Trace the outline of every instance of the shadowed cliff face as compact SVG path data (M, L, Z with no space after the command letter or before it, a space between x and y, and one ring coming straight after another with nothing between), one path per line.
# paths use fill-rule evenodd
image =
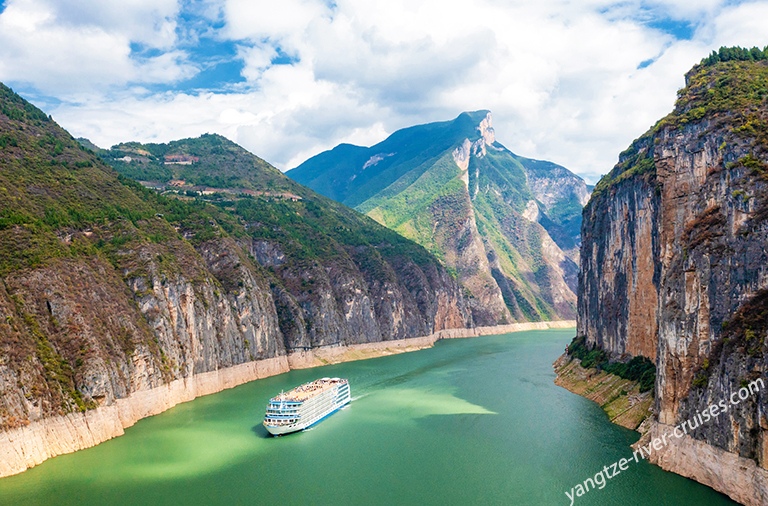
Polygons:
M579 274L578 333L588 338L588 342L609 352L616 358L641 355L655 360L657 347L658 287L660 274L659 251L659 197L655 180L644 174L617 183L607 192L595 196L584 209L582 230L581 269ZM646 157L651 142L647 139L636 142L620 159L619 167L633 163L632 152L640 151Z
M152 150L177 150L200 164L184 166L188 177L236 177L251 193L217 207L198 198L165 197L120 177L42 113L2 85L0 95L0 367L0 429L20 427L45 417L89 410L172 381L257 360L284 355L294 349L398 339L427 335L439 330L473 325L457 282L424 249L351 210L330 201L293 182L262 161L222 137L210 136L151 147L142 155L148 162Z
M768 287L768 171L768 67L765 62L729 61L695 67L687 76L687 87L681 91L676 109L623 153L618 166L598 184L583 216L578 333L616 357L642 355L656 360L657 369L655 414L659 423L673 426L736 392L750 381L765 377L768 364L768 311L765 294ZM768 469L768 394L764 391L692 432L695 439L754 462L759 468ZM765 474L757 473L749 481L747 496L735 493L736 480L718 486L727 493L752 504L766 486ZM695 454L690 455L689 469L696 469ZM705 474L678 470L697 477Z

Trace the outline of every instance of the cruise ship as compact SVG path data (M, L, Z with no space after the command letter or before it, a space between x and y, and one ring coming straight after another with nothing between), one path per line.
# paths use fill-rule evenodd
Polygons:
M266 412L263 424L269 433L277 436L303 430L313 425L350 402L351 398L348 380L337 378L324 378L303 384L270 399Z

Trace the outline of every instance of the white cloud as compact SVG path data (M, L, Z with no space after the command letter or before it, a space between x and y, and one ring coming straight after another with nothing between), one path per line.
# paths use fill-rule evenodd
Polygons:
M96 26L110 33L119 33L135 42L143 43L156 48L171 48L175 40L176 17L179 12L179 2L175 0L121 0L115 3L98 0L35 0L40 5L44 5L50 10L61 25L73 29Z
M225 0L223 10L227 24L223 34L234 39L249 39L255 41L261 41L269 39L282 45L284 49L291 50L298 49L297 44L307 26L331 14L330 8L323 2L319 0L281 0L277 2L273 0Z
M170 0L134 0L117 4L96 1L11 0L0 18L0 79L31 83L36 89L65 100L51 112L65 127L106 146L126 139L160 141L218 131L285 170L314 154L344 141L372 145L399 127L452 118L465 110L492 109L499 140L519 154L556 161L592 179L611 169L619 152L671 109L685 71L719 45L767 45L768 35L760 22L768 17L768 1L733 4L727 0L567 0L446 2L442 0L392 0L384 2L301 0L211 0L193 5L198 15L224 25L210 30L215 39L235 42L244 80L225 93L150 93L135 84L178 82L198 72L177 38L186 28L180 24L178 3ZM681 40L656 28L659 21L692 27L693 40ZM130 54L131 41L161 50L159 55L138 59ZM288 54L292 64L274 64Z
M131 0L113 4L96 0L9 0L0 18L0 80L29 83L42 92L58 98L79 101L86 95L105 92L107 88L132 82L171 82L194 74L197 70L186 62L186 54L173 48L178 7L175 0ZM140 43L152 48L169 51L156 56L137 59L131 57L131 43Z
M740 45L745 47L762 46L768 45L768 32L766 28L766 20L768 20L768 2L757 2L739 5L725 9L713 22L711 30L714 46L727 46Z
M265 44L251 46L241 46L238 50L238 55L243 61L245 65L242 74L249 82L253 83L259 81L264 71L271 66L272 60L279 55L273 46Z

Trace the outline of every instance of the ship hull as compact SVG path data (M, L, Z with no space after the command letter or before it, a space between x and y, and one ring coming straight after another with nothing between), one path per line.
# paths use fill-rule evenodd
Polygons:
M265 425L265 427L270 434L274 436L279 436L293 433L302 431L311 428L332 415L344 407L344 405L339 407L328 413L320 419L309 425L303 426L304 425L298 426L289 427L281 426L275 426ZM349 401L346 402L345 405L349 403Z

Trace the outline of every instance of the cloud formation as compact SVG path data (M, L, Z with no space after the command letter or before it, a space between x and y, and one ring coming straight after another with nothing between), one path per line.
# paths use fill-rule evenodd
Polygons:
M719 45L766 46L768 42L761 20L768 18L768 1L664 0L569 0L447 2L440 0L392 0L384 2L301 0L203 0L131 0L117 4L92 0L7 0L0 16L0 79L40 105L75 135L88 137L103 147L125 140L164 141L218 131L283 169L292 168L310 156L344 141L371 145L397 129L417 123L451 119L464 110L492 109L499 140L518 154L555 161L593 181L611 168L621 150L671 109L684 72ZM213 89L198 85L203 72L219 72L226 83Z

